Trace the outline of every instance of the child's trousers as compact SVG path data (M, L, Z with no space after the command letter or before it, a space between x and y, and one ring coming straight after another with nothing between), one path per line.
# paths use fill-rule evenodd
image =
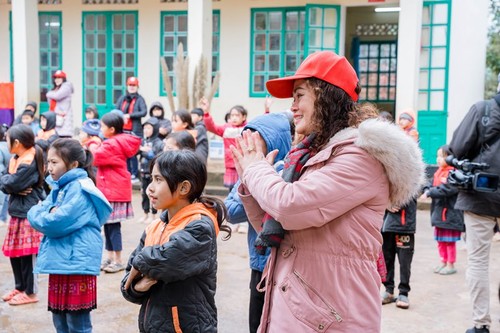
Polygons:
M142 188L141 186L142 206L143 210L145 214L151 213L155 215L158 211L154 208L150 206L150 201L149 197L147 193L147 188L151 182L152 179L150 174L148 173L142 173L141 176Z
M71 333L75 332L88 333L92 333L92 326L90 314L90 310L89 312L77 313L52 313L53 323L57 333Z
M33 271L36 261L36 255L31 255L16 257L11 257L10 260L13 271L15 282L15 289L22 291L24 291L27 295L36 294L38 290L37 285L37 281L34 277Z
M394 294L395 284L394 280L395 270L395 259L397 254L400 267L400 282L398 286L399 294L407 296L411 289L410 287L411 265L414 252L414 240L415 242L414 234L406 234L390 232L382 232L383 240L383 253L385 260L387 271L387 280L383 283L388 293Z

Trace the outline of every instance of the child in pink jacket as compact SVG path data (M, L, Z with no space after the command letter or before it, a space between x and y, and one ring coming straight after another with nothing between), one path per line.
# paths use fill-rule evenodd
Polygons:
M207 130L223 138L225 163L224 186L229 188L229 192L238 180L238 175L234 165L234 163L230 149L230 146L236 144L235 139L241 135L241 131L247 123L246 121L247 115L247 111L243 106L239 105L234 106L230 109L228 122L222 125L216 125L210 113L210 104L206 98L203 98L200 102L200 107L204 113L204 117L203 119Z

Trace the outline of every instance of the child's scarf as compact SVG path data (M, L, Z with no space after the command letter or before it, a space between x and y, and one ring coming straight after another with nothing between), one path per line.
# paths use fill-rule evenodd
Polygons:
M309 159L314 155L311 151L310 147L316 135L314 132L308 136L289 152L284 161L284 166L282 174L283 180L292 183L299 179L303 167ZM273 217L266 213L262 222L262 230L259 234L254 244L258 253L264 255L266 251L266 247L279 247L285 235L285 231L279 222L274 219Z

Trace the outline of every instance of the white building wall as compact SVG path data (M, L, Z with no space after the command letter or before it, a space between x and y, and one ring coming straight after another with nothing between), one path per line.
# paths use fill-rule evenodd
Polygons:
M422 16L422 8L423 4L422 0L400 0L401 9L399 17L398 38L397 83L396 90L397 90L396 99L396 115L407 109L413 109L416 114L417 106L419 69L420 47Z
M3 2L0 2L0 59L0 82L10 82L10 51L9 28L9 16L10 6Z
M447 124L447 141L449 142L454 131L470 108L472 104L480 100L484 99L484 89L485 79L487 35L488 25L488 12L489 0L461 0L452 2L450 42L449 75L448 80L449 84L448 97L448 110L449 114Z

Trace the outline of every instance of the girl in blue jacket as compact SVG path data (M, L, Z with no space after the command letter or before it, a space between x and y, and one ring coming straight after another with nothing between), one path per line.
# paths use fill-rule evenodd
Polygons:
M102 249L101 226L107 221L112 209L108 201L95 185L95 179L92 167L92 154L83 148L76 139L58 139L50 146L47 157L47 170L49 174L46 180L52 189L46 200L31 208L28 213L28 219L32 227L44 234L40 247L35 273L49 274L48 293L48 310L53 313L53 322L57 332L92 332L90 311L96 308L97 289L96 278L100 271Z

